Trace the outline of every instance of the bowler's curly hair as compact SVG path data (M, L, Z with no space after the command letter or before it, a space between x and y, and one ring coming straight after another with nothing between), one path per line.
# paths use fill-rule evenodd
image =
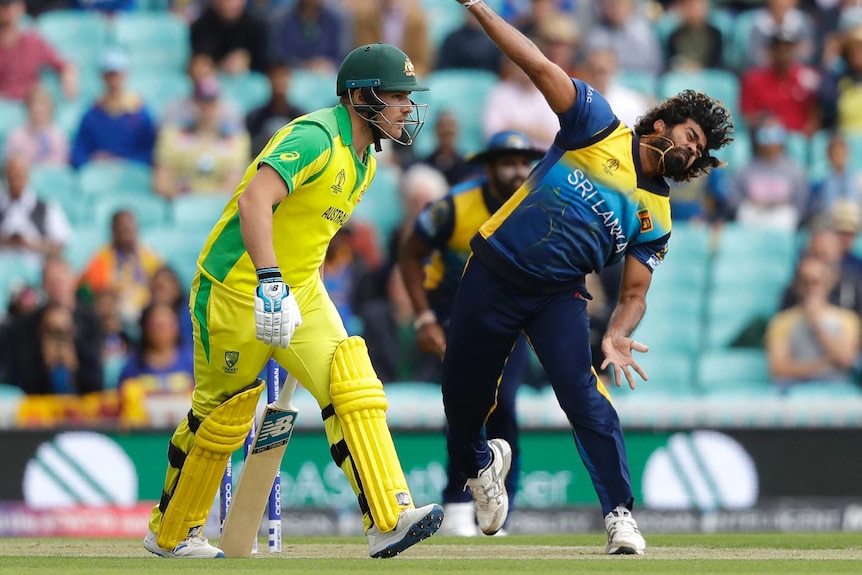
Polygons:
M654 123L658 120L663 120L666 125L670 127L680 124L691 118L703 129L707 142L703 155L698 158L686 172L670 178L679 182L688 181L699 176L708 174L712 168L722 167L727 164L709 154L709 150L717 150L731 142L734 129L730 113L721 102L703 93L688 89L667 99L640 118L634 128L635 133L641 136L654 134Z

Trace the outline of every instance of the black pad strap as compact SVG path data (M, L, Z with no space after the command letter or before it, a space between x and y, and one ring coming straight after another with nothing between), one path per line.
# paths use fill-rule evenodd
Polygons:
M171 467L178 469L182 469L186 458L187 454L178 447L171 442L168 449L168 460Z
M340 467L341 467L344 462L350 455L348 447L345 440L343 439L338 442L330 446L331 455L335 463Z
M368 514L370 517L370 508L366 498L364 492L360 492L357 498L358 500L359 507L363 515Z
M189 429L194 435L202 423L202 420L198 418L194 415L193 410L190 409L187 416Z
M336 414L333 404L329 403L326 407L322 409L321 414L323 420L325 421L331 417L335 416Z
M162 514L166 513L167 508L169 503L171 499L171 495L163 491L161 497L159 505L159 509Z

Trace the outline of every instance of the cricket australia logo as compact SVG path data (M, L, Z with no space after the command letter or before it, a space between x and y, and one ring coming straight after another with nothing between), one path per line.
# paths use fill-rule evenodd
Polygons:
M415 71L414 66L411 60L407 57L404 64L404 75L410 77L415 77Z
M344 169L341 169L336 176L335 181L331 188L333 195L337 195L343 192L343 187L346 177Z
M289 440L293 430L297 412L292 411L288 412L268 408L265 414L257 440L253 449L252 453L256 454L276 448L286 444Z
M240 355L238 351L226 351L224 355L225 362L225 366L223 369L225 373L232 374L237 372L237 368L235 367L239 359L239 355Z

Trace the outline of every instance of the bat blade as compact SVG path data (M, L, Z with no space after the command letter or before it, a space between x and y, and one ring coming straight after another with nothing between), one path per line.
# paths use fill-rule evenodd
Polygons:
M258 430L243 467L226 516L219 545L227 557L250 557L271 489L292 433L298 410L290 404L292 389L275 402L267 405L260 422Z

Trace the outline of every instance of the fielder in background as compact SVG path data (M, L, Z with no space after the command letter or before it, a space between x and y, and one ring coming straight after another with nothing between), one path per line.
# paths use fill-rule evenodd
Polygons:
M668 179L686 182L724 164L709 153L731 142L732 124L729 113L718 101L689 89L649 110L632 129L619 122L602 95L549 61L535 45L480 0L469 0L463 3L505 55L527 73L559 118L561 127L552 146L521 188L480 229L471 241L473 255L466 266L452 310L443 373L442 391L453 452L459 466L469 471L467 483L473 497L481 530L493 535L505 522L508 506L504 480L511 463L511 448L503 439L487 439L484 424L495 405L499 378L509 352L522 331L528 337L573 428L576 446L594 484L605 518L608 554L643 554L646 544L631 513L633 497L622 429L610 397L591 366L585 275L624 260L619 299L602 340L603 369L612 364L617 386L623 374L631 388L636 387L632 371L647 379L631 352L648 352L648 347L630 337L643 315L652 274L664 257L671 231Z
M410 92L428 89L418 83L409 57L399 49L382 43L358 47L345 58L336 77L340 105L300 117L279 130L250 166L203 247L193 284L190 302L194 325L196 385L188 418L180 423L170 442L165 487L159 504L154 507L144 545L147 550L164 557L224 557L224 553L201 535L229 456L244 443L265 382L256 378L271 357L298 379L320 404L333 459L342 469L357 496L372 557L391 557L436 532L442 523L443 509L435 503L415 509L385 418L386 399L361 336L349 337L332 301L325 291L320 271L329 242L347 221L373 179L377 167L371 145L378 151L383 138L409 146L424 123L425 107L410 100Z
M484 151L470 158L471 163L485 165L485 175L456 185L447 196L426 206L418 215L413 231L406 239L400 251L400 265L405 285L417 316L414 326L417 333L417 344L422 351L439 355L442 359L445 353L450 312L465 264L470 254L469 241L483 223L506 202L526 180L535 162L544 155L544 151L534 147L527 135L517 131L503 131L490 136ZM510 508L517 490L519 467L518 431L515 400L518 387L526 375L530 352L526 340L521 336L510 353L499 385L496 408L485 423L489 435L505 439L512 448L512 468L506 479ZM445 535L473 536L478 534L474 506L465 487L467 476L464 470L455 465L450 454L447 485L442 493L446 520L441 531Z

